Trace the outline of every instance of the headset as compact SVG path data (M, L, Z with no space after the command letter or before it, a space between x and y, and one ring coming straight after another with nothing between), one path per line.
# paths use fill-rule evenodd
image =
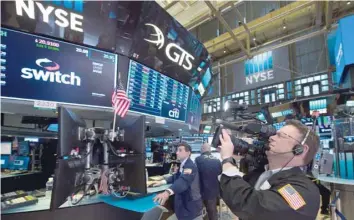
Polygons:
M292 151L295 156L300 155L303 153L304 149L304 145L307 140L311 130L312 129L308 128L307 132L304 138L301 143L294 146L292 150Z
M296 156L297 156L302 154L304 150L304 145L307 140L309 135L311 131L311 130L309 127L304 138L300 143L301 144L296 144L291 151L283 152L278 152L271 150L269 150L276 154L282 154L293 153L295 157Z

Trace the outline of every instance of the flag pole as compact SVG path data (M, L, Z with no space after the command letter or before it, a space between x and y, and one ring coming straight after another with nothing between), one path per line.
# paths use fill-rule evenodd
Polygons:
M113 132L111 138L112 143L114 141L115 133L116 122L116 118L117 114L116 115L114 110L113 109L114 113L113 126Z
M117 115L115 111L115 106L112 107L114 107L113 110L114 114L113 123L113 129L112 129L113 131L111 139L112 143L114 140L115 135L116 121L116 117ZM118 84L120 81L120 72L118 72ZM115 88L114 87L114 92L116 92L117 86L117 84Z

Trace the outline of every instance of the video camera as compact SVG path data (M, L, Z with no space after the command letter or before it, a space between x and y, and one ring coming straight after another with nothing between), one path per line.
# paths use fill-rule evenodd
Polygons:
M229 129L231 130L249 134L253 141L251 144L231 134L230 135L231 140L234 146L234 155L240 155L245 156L248 165L256 168L266 165L268 162L265 152L269 149L268 145L268 141L269 137L276 134L276 130L273 126L264 124L256 123L250 123L244 126L237 126L228 122L218 119L217 118L216 123L219 124L215 132L212 142L212 147L218 148L221 144L220 139L220 135L222 135L222 129Z

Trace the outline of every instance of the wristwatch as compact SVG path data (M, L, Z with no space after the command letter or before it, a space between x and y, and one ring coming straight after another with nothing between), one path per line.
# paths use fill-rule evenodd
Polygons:
M232 157L229 157L227 158L222 161L222 165L224 165L226 163L230 163L235 166L238 167L236 159Z

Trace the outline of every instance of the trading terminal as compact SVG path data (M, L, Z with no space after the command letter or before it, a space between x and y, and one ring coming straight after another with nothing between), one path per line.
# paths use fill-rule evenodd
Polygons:
M169 189L170 184L154 187L152 182L166 178L177 172L181 164L175 153L180 143L188 143L191 147L190 159L194 162L201 154L201 146L206 143L210 144L212 156L222 161L218 146L213 143L221 121L232 129L254 123L271 126L278 130L284 126L287 119L297 119L315 131L320 138L320 147L309 169L316 182L332 195L326 203L323 195L317 219L354 219L353 201L354 181L354 135L352 118L354 114L354 52L353 34L354 16L354 2L348 1L152 1L48 1L1 1L1 218L6 219L130 219L175 219L172 195L164 206L157 205L152 199L159 193ZM218 220L239 219L219 197L217 205ZM260 148L246 156L251 159L262 152L262 143L244 132L231 131L240 141L253 138L253 143ZM258 157L247 165L246 173L259 165ZM203 219L208 218L204 206Z

